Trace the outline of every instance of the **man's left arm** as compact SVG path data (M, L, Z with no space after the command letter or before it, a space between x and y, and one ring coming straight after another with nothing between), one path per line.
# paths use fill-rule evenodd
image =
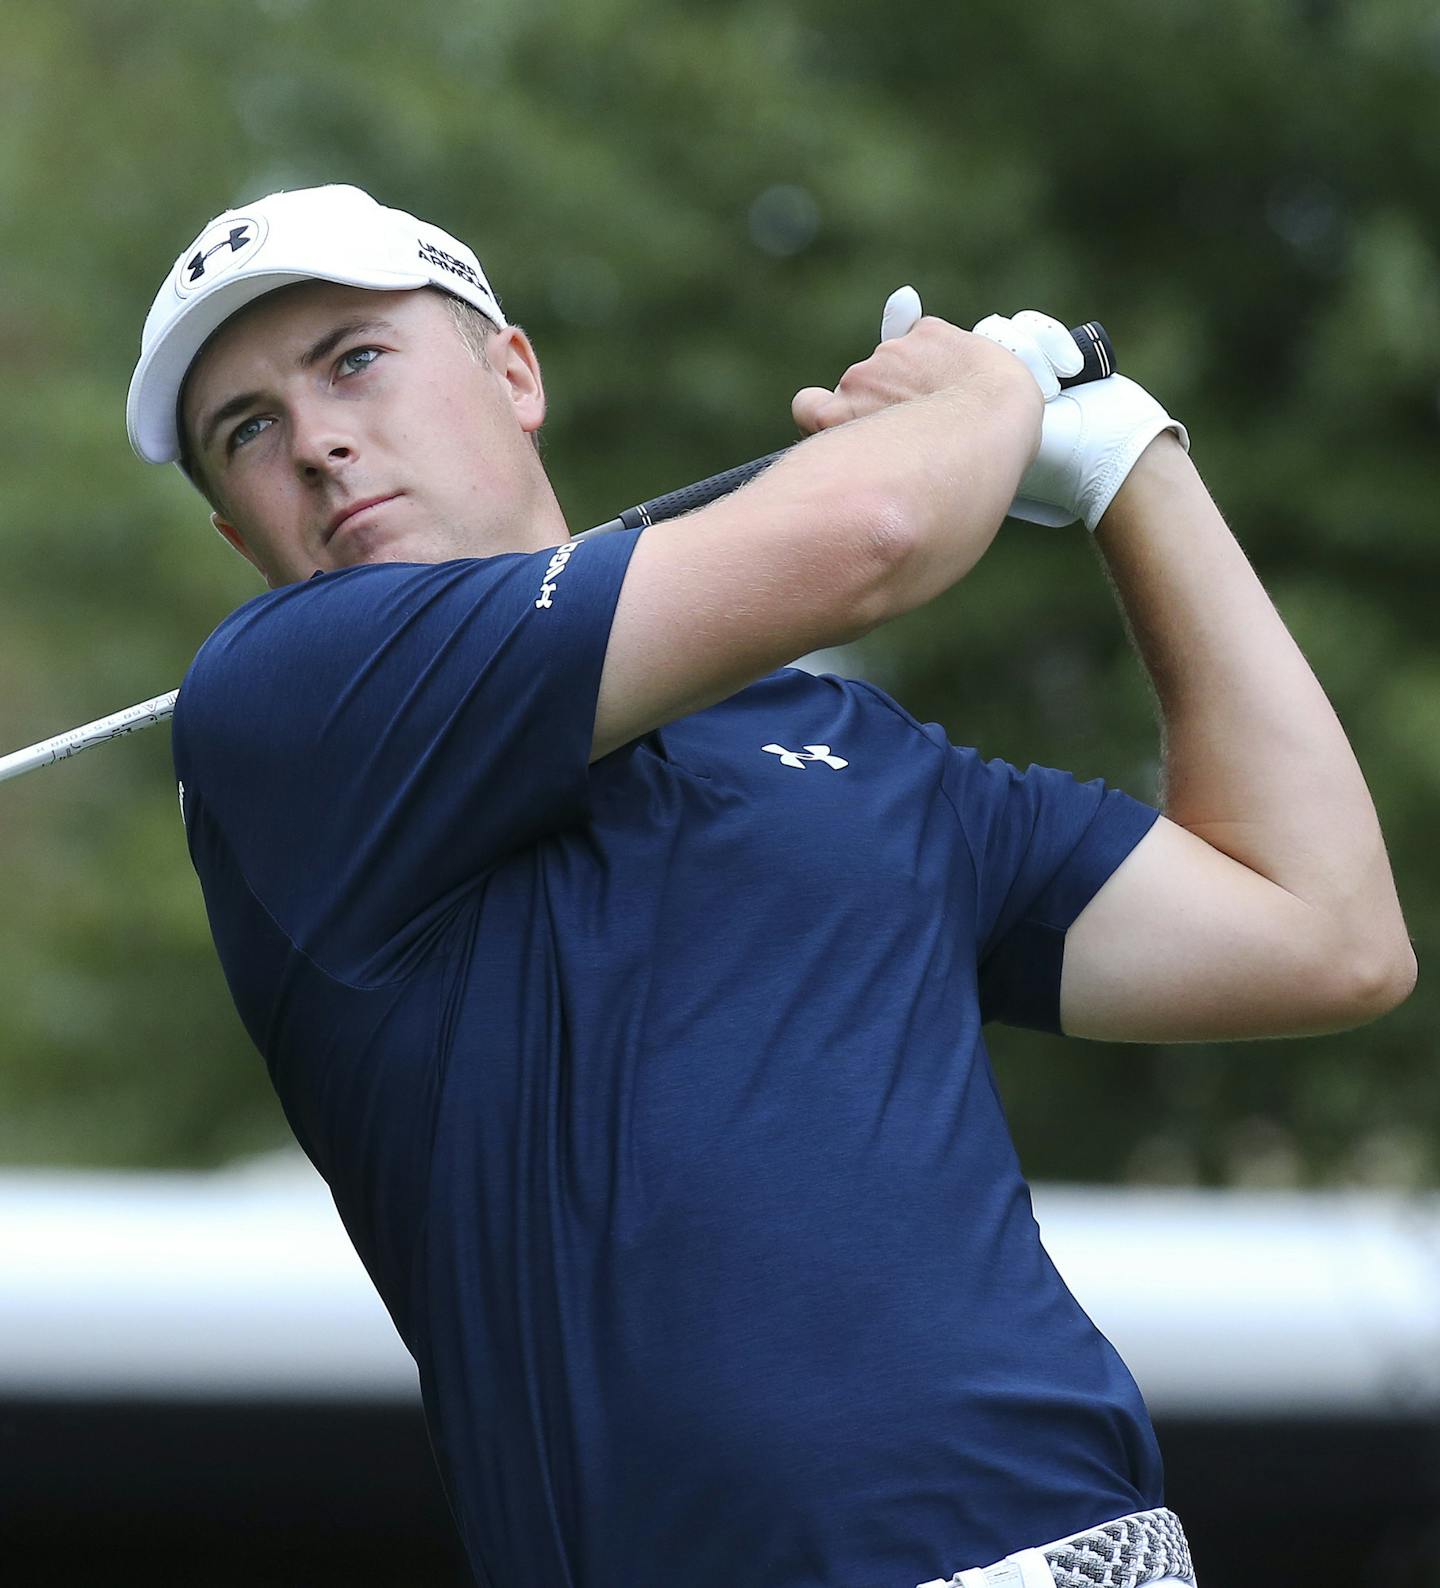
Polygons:
M1348 740L1324 693L1175 436L1163 434L1150 444L1098 523L1095 536L1161 709L1165 812L1078 916L1066 933L1060 996L1060 1024L1066 1034L1115 1040L1162 1041L1237 1039L1334 1031L1365 1023L1404 1000L1414 985L1416 970L1375 809Z

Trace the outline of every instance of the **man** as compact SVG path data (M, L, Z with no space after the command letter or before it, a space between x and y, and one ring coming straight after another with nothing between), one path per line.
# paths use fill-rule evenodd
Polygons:
M984 336L926 318L793 408L806 440L747 488L673 524L572 543L533 443L546 411L539 363L466 245L349 187L275 195L218 218L181 254L148 319L128 412L140 456L182 463L214 507L213 522L271 586L219 626L183 682L174 739L187 833L229 985L300 1141L330 1185L347 1228L417 1363L434 1447L477 1580L506 1588L788 1588L1081 1581L1048 1542L1080 1534L1118 1554L1106 1583L1190 1580L1183 1539L1162 1504L1159 1458L1139 1391L1043 1254L984 1053L982 1019L1144 1042L1331 1031L1376 1017L1408 994L1415 968L1372 805L1339 723L1189 463L1179 425L1121 377L1056 396L1074 344L1045 316L983 322ZM850 640L948 589L980 558L1016 498L1030 516L1093 528L1164 713L1167 815L1059 772L981 761L868 685L788 670L791 657Z

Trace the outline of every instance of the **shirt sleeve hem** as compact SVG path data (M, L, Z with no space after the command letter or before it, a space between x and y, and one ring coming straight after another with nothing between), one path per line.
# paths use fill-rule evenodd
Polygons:
M1082 839L1024 916L980 967L982 1019L1063 1035L1060 1023L1060 990L1065 938L1069 927L1159 818L1160 812L1114 789L1109 792Z

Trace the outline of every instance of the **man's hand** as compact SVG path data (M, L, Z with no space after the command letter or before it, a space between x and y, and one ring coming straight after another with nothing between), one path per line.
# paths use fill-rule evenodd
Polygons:
M975 332L1009 349L1032 371L1046 400L1040 451L1025 475L1009 515L1052 527L1081 520L1093 531L1136 462L1157 435L1172 431L1188 453L1189 442L1187 430L1135 382L1118 375L1061 391L1055 376L1074 372L1081 361L1076 347L1074 369L1061 368L1057 362L1075 342L1066 329L1050 317L1028 309L1010 318L993 315L976 324Z
M927 316L919 319L907 333L881 342L869 357L847 369L834 389L804 387L792 400L794 422L803 434L811 435L902 403L964 389L974 401L992 394L998 399L1024 386L1026 379L1021 365L993 341L965 331L941 319Z
M1005 347L1024 363L1035 379L1044 401L1049 404L1060 392L1060 378L1078 375L1084 366L1084 357L1070 330L1051 316L1035 310L1022 310L1011 318L991 314L976 324L974 332Z

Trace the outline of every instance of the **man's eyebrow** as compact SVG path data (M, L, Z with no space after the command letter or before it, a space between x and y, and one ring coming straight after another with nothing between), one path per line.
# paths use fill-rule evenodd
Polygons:
M353 337L379 332L394 333L395 327L391 322L378 318L363 318L343 322L321 336L299 359L298 367L308 369L326 359L343 342ZM209 451L217 429L226 422L262 400L262 393L246 392L231 397L212 413L201 427L199 450L202 455Z
M321 337L300 359L301 368L309 368L322 361L332 353L340 343L352 337L378 332L394 333L395 327L391 322L377 318L363 318L345 322Z

